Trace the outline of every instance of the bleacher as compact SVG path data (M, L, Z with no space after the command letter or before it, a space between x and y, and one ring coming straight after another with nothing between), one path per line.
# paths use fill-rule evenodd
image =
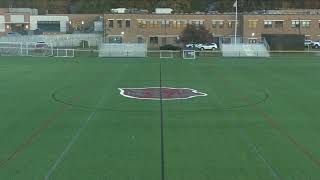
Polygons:
M269 57L270 55L268 51L269 47L267 43L263 40L261 40L254 42L255 43L249 41L242 38L236 43L235 44L233 40L227 41L220 41L220 43L222 54L225 57Z

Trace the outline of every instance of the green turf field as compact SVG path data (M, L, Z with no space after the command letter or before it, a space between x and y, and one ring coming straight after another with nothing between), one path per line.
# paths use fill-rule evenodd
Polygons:
M149 59L115 59L77 58L78 63L68 59L19 57L0 57L0 180L164 180L320 180L320 110L320 62L318 57L293 58L271 58L267 60L248 58L229 59L225 58L200 59L192 61ZM209 95L185 100L160 101L131 99L120 95L119 87L159 87L161 83L162 87L179 87L196 89ZM163 125L163 146L161 146L161 116ZM161 178L162 166L165 177ZM160 159L163 152L164 162Z

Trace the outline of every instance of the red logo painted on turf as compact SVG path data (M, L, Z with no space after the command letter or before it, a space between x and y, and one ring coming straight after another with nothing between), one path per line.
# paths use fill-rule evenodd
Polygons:
M163 101L164 100L172 100L183 99L187 99L200 96L207 96L207 94L198 91L193 89L187 88L180 88L162 87L161 90L161 95L160 94L160 88L158 87L147 87L145 88L119 88L120 92L121 95L130 98L140 99L153 100L160 100L161 96L162 96Z

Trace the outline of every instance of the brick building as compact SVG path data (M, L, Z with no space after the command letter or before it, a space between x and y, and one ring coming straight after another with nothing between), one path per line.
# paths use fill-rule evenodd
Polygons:
M114 43L147 43L149 47L157 47L167 44L177 44L182 31L189 24L193 24L197 26L204 26L211 32L214 37L234 36L235 19L235 15L231 13L229 14L103 14L60 14L38 15L37 9L17 8L0 8L0 35L4 35L12 31L41 29L50 34L74 32L85 33L99 32L97 29L104 31L105 42ZM239 15L238 25L238 35L242 37L247 37L254 40L260 38L262 34L300 34L305 35L306 39L316 40L320 40L320 10L314 9L307 10L275 10L242 14Z
M273 15L267 14L262 15L243 15L241 21L241 33L243 37L257 38L261 37L261 34L298 34L305 35L306 39L316 40L320 39L320 15L310 15L299 14L301 15L293 14L277 14Z
M234 36L235 18L235 14L171 14L167 15L159 14L104 14L105 24L105 32L106 42L113 43L125 42L126 43L148 43L148 47L157 47L166 44L176 44L182 31L186 26L188 24L203 25L212 33L214 37L230 36ZM306 10L297 11L293 10L276 10L278 11L273 11L261 13L243 14L239 15L238 36L250 38L254 40L260 38L262 34L300 34L305 35L307 39L317 40L320 39L320 15L319 10L310 11Z
M117 43L121 42L134 43L148 43L149 47L157 47L166 44L176 44L177 40L179 40L179 37L184 28L189 24L193 24L197 26L204 25L215 37L228 36L234 34L234 28L235 24L234 15L206 15L184 14L176 14L172 15L164 14L105 14L105 31L106 41L110 43Z

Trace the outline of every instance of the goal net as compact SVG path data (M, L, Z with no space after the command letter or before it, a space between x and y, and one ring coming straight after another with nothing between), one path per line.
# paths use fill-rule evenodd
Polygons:
M42 43L26 43L25 47L25 51L27 56L41 57L46 56L53 56L53 47L52 43L44 43L40 42Z
M169 58L167 59L172 58L173 58L173 51L171 50L160 50L160 58Z
M75 53L74 54L75 50L73 49L55 49L54 52L54 57L74 57Z
M196 54L195 50L183 50L183 59L196 59Z
M0 42L0 56L21 56L22 54L22 43L16 42Z

